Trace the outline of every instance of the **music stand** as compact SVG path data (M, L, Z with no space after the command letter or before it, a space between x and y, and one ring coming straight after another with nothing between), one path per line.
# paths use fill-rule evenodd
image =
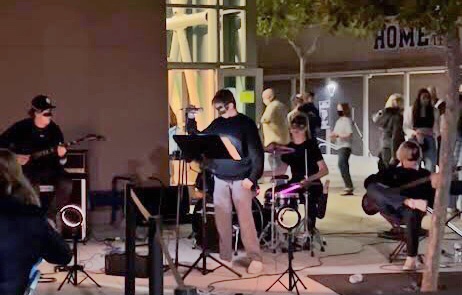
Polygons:
M199 161L202 173L203 191L207 192L206 173L209 170L208 161L215 159L229 159L240 160L240 157L236 149L231 143L228 138L215 135L196 134L192 135L174 135L173 137L181 150L185 159ZM207 248L207 241L206 237L207 229L207 218L206 214L207 200L205 195L202 204L202 239L203 243L202 247L202 251L198 258L191 266L188 271L184 274L183 279L185 279L194 268L200 269L202 274L205 275L216 270L220 267L223 267L240 277L242 277L242 275L224 264L222 262L210 255L210 253ZM219 264L219 266L212 270L207 269L206 264L207 257ZM202 267L197 267L197 266L202 259Z

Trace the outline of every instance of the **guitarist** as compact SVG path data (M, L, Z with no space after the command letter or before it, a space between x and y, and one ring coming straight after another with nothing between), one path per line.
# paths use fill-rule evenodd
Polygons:
M28 113L30 117L15 123L0 135L0 147L9 149L16 153L17 160L23 167L24 173L34 186L43 185L54 185L56 193L59 197L59 204L66 204L72 188L72 181L67 177L63 167L66 162L66 155L67 151L65 147L59 145L65 141L60 127L51 119L53 115L52 110L56 108L52 103L49 97L42 95L37 95L31 102L31 107ZM45 209L49 208L48 213L49 217L54 221L57 213L56 200L53 196L52 198L42 199L42 205ZM56 152L36 159L31 159L31 154L54 147L57 147Z
M382 216L391 223L394 229L399 229L401 224L406 224L407 228L405 235L407 243L407 258L402 270L413 270L417 268L417 263L416 258L418 253L419 235L422 233L421 224L422 219L425 214L427 206L433 205L435 191L429 181L405 188L402 186L417 180L426 178L430 179L431 173L427 170L420 168L422 153L420 146L416 143L412 141L406 141L401 144L397 152L397 158L401 163L396 167L390 167L368 177L365 181L365 187L367 190L367 196L375 201ZM396 236L397 231L392 230L391 232ZM392 190L401 187L401 190Z

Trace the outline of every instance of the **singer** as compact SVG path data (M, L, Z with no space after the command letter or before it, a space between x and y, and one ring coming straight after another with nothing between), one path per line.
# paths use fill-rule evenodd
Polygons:
M232 211L233 203L236 210L240 227L242 241L251 262L247 270L249 274L260 273L263 269L260 247L256 229L251 209L252 199L255 195L255 190L257 183L263 172L263 165L264 153L263 148L256 125L250 118L237 111L235 98L229 90L223 89L217 92L212 101L213 106L218 112L220 116L213 121L202 133L207 134L214 134L227 137L236 148L242 159L238 161L227 159L215 159L211 164L214 177L214 191L213 195L214 201L216 225L219 237L220 258L230 266L232 259Z

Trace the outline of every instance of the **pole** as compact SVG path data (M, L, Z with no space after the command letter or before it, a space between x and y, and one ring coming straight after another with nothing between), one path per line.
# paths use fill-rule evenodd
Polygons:
M126 264L125 287L125 295L135 295L135 261L136 257L135 248L136 222L136 209L130 196L130 192L132 188L132 185L127 184L124 191L126 206L126 239L125 243L126 253Z

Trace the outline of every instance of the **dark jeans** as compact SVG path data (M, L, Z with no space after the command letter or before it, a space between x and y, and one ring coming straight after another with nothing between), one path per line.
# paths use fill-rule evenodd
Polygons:
M367 186L367 195L376 202L380 212L385 218L388 221L394 226L402 224L406 224L406 234L407 256L414 257L418 255L419 233L421 229L421 222L425 213L418 210L414 210L409 208L404 205L404 201L407 197L402 196L398 193L392 193L384 187L379 184L374 183Z
M55 222L57 214L61 208L70 203L70 198L72 191L72 180L68 173L61 171L53 170L48 172L44 170L42 173L34 175L29 177L31 183L39 195L41 200L42 209L47 212L47 217ZM54 186L54 192L44 192L40 193L40 187L45 185L49 185Z
M353 185L349 169L349 160L351 153L351 148L340 148L338 151L338 165L344 182L347 189L353 189Z

